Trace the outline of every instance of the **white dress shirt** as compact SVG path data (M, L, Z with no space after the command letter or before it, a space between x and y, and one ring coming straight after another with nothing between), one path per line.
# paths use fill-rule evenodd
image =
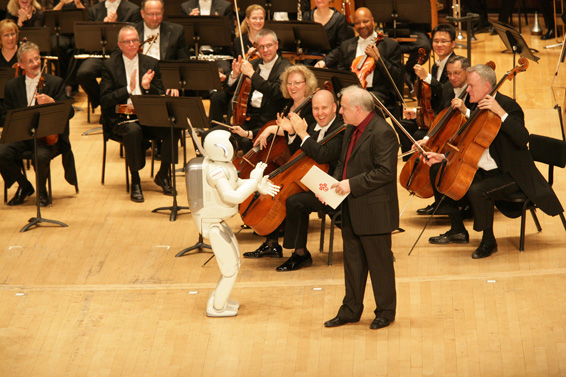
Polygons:
M124 64L126 73L127 83L127 90L130 95L140 95L142 94L139 81L139 57L136 53L135 59L129 59L123 55ZM135 76L135 87L132 93L130 90L131 78L133 70L137 70L137 74ZM127 103L129 104L133 103L129 97Z
M26 95L28 106L34 106L36 103L36 99L34 98L35 94L38 84L40 76L41 75L38 75L34 78L33 79L29 77L26 74L25 79L26 91Z
M160 26L155 29L150 29L144 22L144 34L145 40L155 35L158 35L157 39L153 43L149 49L149 42L142 47L144 54L152 57L160 61Z

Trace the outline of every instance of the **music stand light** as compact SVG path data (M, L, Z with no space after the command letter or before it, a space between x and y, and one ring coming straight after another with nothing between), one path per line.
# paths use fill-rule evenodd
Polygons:
M71 100L29 107L18 109L12 109L8 110L4 127L0 140L0 144L4 144L33 139L34 145L34 151L37 150L37 139L43 137L63 133L66 127L71 109ZM39 175L36 171L36 203L37 215L28 220L28 224L23 227L19 232L24 232L28 230L33 226L43 223L49 223L65 227L69 225L59 221L42 218L40 209L39 198ZM37 153L34 153L34 157L36 169L39 167Z

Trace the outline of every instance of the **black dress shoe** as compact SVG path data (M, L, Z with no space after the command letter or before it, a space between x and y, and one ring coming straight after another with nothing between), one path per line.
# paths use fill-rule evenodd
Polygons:
M546 40L553 39L555 36L555 32L554 28L549 28L551 29L548 29L547 33L543 34L541 37L542 40Z
M432 237L429 238L429 242L433 244L448 244L453 243L464 244L469 243L469 235L467 231L463 232L450 235L447 233L442 234L438 236Z
M332 319L325 322L324 325L324 326L328 328L337 327L350 323L356 322L358 321L349 321L341 319L339 316L337 316Z
M155 183L162 188L163 192L163 194L169 196L173 196L174 194L174 190L170 183L170 181L168 177L162 177L162 175L158 173L157 173L155 177L154 182Z
M265 257L278 258L282 258L282 247L278 244L270 247L265 241L258 249L252 252L247 252L242 255L246 258L261 258Z
M495 243L491 245L488 245L482 242L475 251L472 256L473 259L478 259L485 258L490 256L497 251L497 244Z
M47 193L38 193L39 197L39 203L40 207L47 207L49 204L49 199Z
M134 202L139 203L144 202L144 198L142 190L140 184L132 184L131 189L131 200Z
M438 215L447 215L448 213L444 207L442 206L434 212L437 206L437 202L434 202L434 203L424 208L417 209L417 214L422 215L427 215L429 216L433 214Z
M307 251L305 251L305 255L301 256L294 252L288 260L280 266L276 268L276 271L292 271L297 270L303 267L310 266L312 263L312 259L311 254Z
M376 317L372 322L370 326L370 329L378 329L389 326L393 321L390 320L385 318L380 317Z
M23 187L18 187L16 193L12 199L7 203L10 206L20 205L24 202L27 197L32 195L35 191L32 185L30 184Z

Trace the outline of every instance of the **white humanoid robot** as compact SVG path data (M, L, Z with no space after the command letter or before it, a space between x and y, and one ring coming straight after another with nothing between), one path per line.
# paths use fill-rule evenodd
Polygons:
M212 292L207 303L206 314L210 317L221 317L234 316L238 314L239 303L229 299L230 294L236 280L240 266L240 252L237 240L230 227L225 221L238 213L238 205L244 201L256 190L261 194L274 196L279 191L279 187L269 182L267 176L262 176L267 164L259 162L250 175L250 179L243 180L238 178L236 169L232 163L235 150L231 133L224 130L212 130L205 138L203 148L205 158L198 157L191 160L187 166L187 173L186 178L189 203L194 220L198 230L203 237L209 239L221 273L216 289Z

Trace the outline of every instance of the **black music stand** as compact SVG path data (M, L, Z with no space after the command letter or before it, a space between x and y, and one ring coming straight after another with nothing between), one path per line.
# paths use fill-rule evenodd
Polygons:
M480 17L479 14L473 13L468 13L466 16L457 18L449 16L446 17L447 20L452 22L459 23L466 22L466 39L467 57L470 63L472 62L471 57L471 49L472 45L471 43L474 38L472 27L472 21L479 20Z
M309 67L313 72L317 79L319 89L320 88L326 88L328 83L330 83L332 87L331 90L334 94L334 95L337 100L339 94L342 89L352 85L361 86L359 80L357 76L354 72L350 71L335 70L331 69L323 68L317 68Z
M37 139L46 136L63 133L66 127L71 109L71 101L62 101L54 103L23 108L21 109L12 109L8 110L3 132L0 139L0 143L4 144L33 139L34 143L34 151L37 150ZM43 223L49 223L58 225L64 227L68 227L68 225L59 221L42 218L40 209L39 198L39 176L36 171L36 201L37 215L28 220L28 224L23 227L19 232L24 232L28 230L33 226ZM34 153L35 165L37 169L38 165L38 160L37 153Z
M519 54L519 56L524 57L537 63L540 58L534 55L532 51L538 52L538 51L530 48L519 32L514 29L509 25L499 21L489 20L505 45L507 49L502 52L510 51L513 55L513 67L515 67L516 61L516 55ZM516 90L515 75L513 78L513 99L516 99Z
M266 9L267 13L267 19L272 21L273 13L277 12L298 13L299 1L297 0L238 0L238 5L243 12L249 5L256 4L260 5ZM310 5L310 0L299 0L303 3L309 3ZM303 12L302 8L300 11Z
M430 0L366 0L366 7L370 9L376 22L380 22L393 24L393 28L388 31L390 38L407 37L410 35L410 31L406 29L397 29L397 22L413 24L431 24L431 4Z
M231 29L228 17L222 16L168 16L167 21L183 25L185 32L185 38L189 47L194 47L195 54L198 58L200 52L199 50L201 45L207 45L223 47L232 45Z
M171 132L171 140L174 140L174 128L188 129L187 117L194 123L201 125L206 124L207 119L202 102L202 98L198 97L174 97L154 95L137 95L131 97L133 104L136 109L136 114L141 125L160 127L169 127ZM171 210L170 221L175 221L179 210L190 208L177 206L177 191L176 186L175 163L173 158L172 160L171 173L174 191L173 198L173 205L169 207L158 207L151 212L157 212L161 210ZM173 157L175 145L171 142L171 152ZM163 124L166 118L169 124Z
M86 9L64 9L60 10L44 10L45 27L52 29L56 36L56 51L59 51L60 35L63 34L74 34L74 23L84 21L86 17ZM60 72L60 65L58 60L57 63L57 72Z
M303 54L303 49L307 50L324 51L329 51L330 47L326 33L322 24L316 22L302 21L269 21L265 23L265 28L273 30L276 33L280 43L279 47L281 50L294 51L299 56Z
M19 38L22 42L25 37L27 41L35 43L39 48L40 54L42 54L42 57L49 60L57 60L58 62L58 57L50 55L51 51L50 30L44 27L25 27L21 28L20 27Z

